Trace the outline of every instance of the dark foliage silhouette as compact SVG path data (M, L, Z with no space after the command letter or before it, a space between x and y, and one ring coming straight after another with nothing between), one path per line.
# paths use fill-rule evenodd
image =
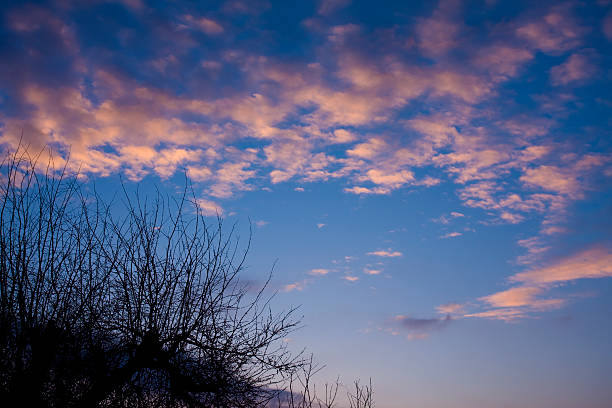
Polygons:
M305 361L287 352L281 340L299 324L293 317L294 310L274 315L262 290L253 295L239 279L247 251L240 251L234 231L224 232L220 218L214 227L207 225L188 188L176 199L158 194L151 200L124 192L110 206L95 193L86 193L76 174L69 174L68 167L57 169L51 160L45 169L23 149L7 157L2 164L0 197L0 399L20 401L21 406L160 407L253 407L266 404Z

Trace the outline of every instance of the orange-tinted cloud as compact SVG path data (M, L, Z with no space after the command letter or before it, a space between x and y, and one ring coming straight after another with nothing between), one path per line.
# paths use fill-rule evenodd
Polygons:
M534 268L511 276L508 281L520 285L477 299L486 304L486 310L478 312L464 314L468 317L478 317L504 320L509 321L532 316L537 312L558 309L567 304L567 299L563 297L550 298L545 296L554 286L581 279L594 279L612 277L612 252L606 247L596 246L557 260L546 266ZM526 246L534 245L532 239L522 244Z
M516 274L511 277L509 281L535 285L561 283L579 279L612 277L612 251L604 247L594 247L557 261L546 267L537 268Z
M390 249L388 250L380 250L366 253L369 255L377 256L382 257L399 257L403 255L402 253L398 251L394 251Z

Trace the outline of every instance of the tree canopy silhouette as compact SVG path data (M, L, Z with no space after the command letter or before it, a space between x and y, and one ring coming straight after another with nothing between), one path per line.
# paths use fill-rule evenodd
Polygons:
M188 188L177 198L157 193L152 199L123 191L120 199L108 204L97 193L87 193L76 174L71 174L67 166L57 169L51 160L44 166L22 149L6 157L1 166L0 189L0 399L22 401L22 406L177 407L252 407L262 405L273 396L273 388L289 378L306 361L288 352L282 339L298 325L293 309L277 314L271 310L263 289L253 294L240 278L247 250L240 250L233 228L226 232L220 219L213 225L208 224Z

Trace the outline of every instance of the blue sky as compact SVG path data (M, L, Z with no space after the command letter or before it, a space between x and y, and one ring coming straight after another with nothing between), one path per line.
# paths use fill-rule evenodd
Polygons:
M244 237L251 221L254 231L247 276L261 282L275 263L271 289L278 291L275 307L301 306L305 327L286 341L297 350L306 346L326 367L320 379L373 377L378 407L608 407L611 403L612 222L612 1L462 1L416 2L325 0L312 2L240 1L59 1L14 3L1 6L0 23L0 144L14 149L21 139L35 151L51 145L59 164L64 160L111 195L121 176L129 188L158 184L171 195L181 187L185 172L192 181L201 208L212 217L219 212L227 224L237 222Z

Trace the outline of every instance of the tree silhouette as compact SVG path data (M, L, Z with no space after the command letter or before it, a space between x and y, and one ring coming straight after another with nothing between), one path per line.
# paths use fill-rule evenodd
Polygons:
M282 340L299 322L293 318L294 309L276 315L271 310L263 289L253 295L240 279L247 250L241 252L233 228L226 233L219 218L214 227L208 226L188 187L178 199L156 193L152 201L124 190L120 202L106 203L95 193L85 193L77 174L71 174L67 166L57 169L51 158L44 168L22 148L2 161L0 180L0 399L21 401L23 406L178 407L252 407L266 404L275 392L305 361L287 351Z

